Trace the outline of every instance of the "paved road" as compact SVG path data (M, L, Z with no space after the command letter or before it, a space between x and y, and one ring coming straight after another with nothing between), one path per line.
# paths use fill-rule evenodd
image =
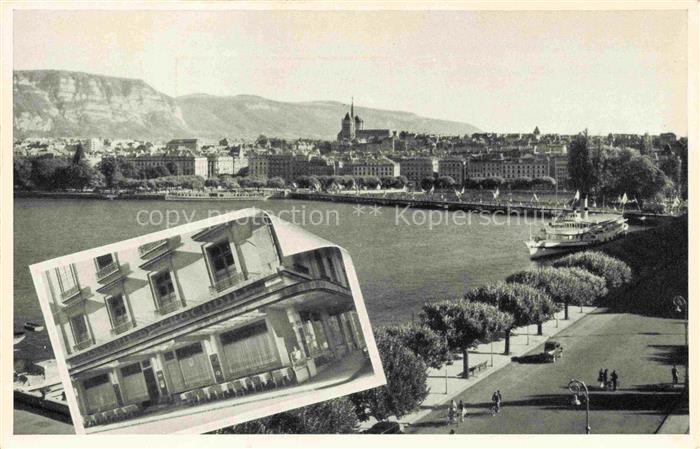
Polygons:
M527 363L514 363L485 379L458 397L467 403L469 413L464 423L446 426L447 409L442 407L405 430L410 433L448 433L452 428L457 433L500 434L513 433L583 433L585 429L585 405L575 409L570 403L571 397L567 387L568 379L576 377L591 385L591 433L654 433L679 394L678 390L670 390L670 370L673 363L678 363L682 382L684 374L684 326L683 321L601 311L584 318L555 338L565 346L564 357L553 364ZM604 392L595 387L598 371L602 367L617 370L621 377L621 389L616 392ZM503 401L502 413L492 417L490 399L492 392L501 389ZM531 354L543 350L541 346L534 349Z

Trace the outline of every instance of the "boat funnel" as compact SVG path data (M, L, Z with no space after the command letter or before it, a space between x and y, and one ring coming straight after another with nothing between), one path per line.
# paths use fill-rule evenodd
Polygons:
M588 200L587 195L584 200L584 209L583 218L586 219L588 218Z

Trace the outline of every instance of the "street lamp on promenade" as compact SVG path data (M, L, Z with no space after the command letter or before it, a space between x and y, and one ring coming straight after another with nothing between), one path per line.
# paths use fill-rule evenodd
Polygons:
M581 401L578 396L583 396L583 399L586 405L586 434L590 434L591 430L589 416L589 394L588 389L585 383L577 379L571 379L568 385L568 389L572 394L572 405L579 406L581 405Z
M684 313L685 337L686 352L685 359L685 386L688 387L688 360L689 356L688 339L688 304L684 297L680 296L673 297L673 303L675 307L675 311L678 313Z

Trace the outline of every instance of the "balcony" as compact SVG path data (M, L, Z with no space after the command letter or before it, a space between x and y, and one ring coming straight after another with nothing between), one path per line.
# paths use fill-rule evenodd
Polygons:
M97 280L102 281L109 276L114 273L119 271L119 265L115 260L109 264L101 268L97 272Z
M93 343L92 339L88 338L90 337L85 337L79 342L74 345L73 348L76 351L81 351L90 347Z
M114 323L110 333L113 335L117 335L122 333L134 327L132 321L127 318Z
M81 291L79 286L77 285L65 291L61 292L61 299L64 303L71 299L80 294Z
M244 278L241 274L237 273L231 273L215 281L210 287L210 294L216 294L221 292L238 284L244 280Z
M152 242L139 246L138 251L140 257L144 259L148 259L154 255L157 249L167 246L168 240L164 239L158 241Z
M157 310L157 314L161 315L165 315L170 313L178 309L181 305L176 296L174 292L170 294L165 296L161 296L158 300L159 305Z

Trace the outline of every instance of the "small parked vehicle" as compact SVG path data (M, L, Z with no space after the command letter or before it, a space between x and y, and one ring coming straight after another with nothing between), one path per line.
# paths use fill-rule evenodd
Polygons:
M543 354L543 360L546 362L556 362L556 359L563 356L563 346L559 342L552 340L545 342Z

